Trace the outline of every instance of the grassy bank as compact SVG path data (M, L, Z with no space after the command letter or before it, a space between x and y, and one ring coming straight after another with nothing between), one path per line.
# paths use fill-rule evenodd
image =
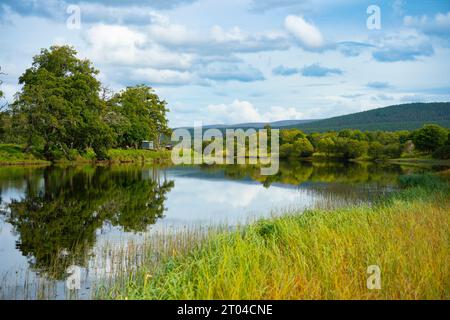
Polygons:
M108 151L108 157L110 162L115 163L136 163L140 162L147 163L161 163L170 162L170 151L163 150L159 151L155 151L136 149L112 149Z
M450 293L450 237L450 201L448 184L433 176L406 176L399 181L406 189L372 206L362 206L330 211L312 210L302 214L261 221L233 232L214 233L189 250L171 249L157 266L150 259L140 262L137 271L123 274L109 287L98 292L100 298L137 299L450 299ZM381 290L368 290L366 285L368 276L367 267L375 264L381 268ZM143 256L153 257L149 251Z
M170 162L170 152L165 150L155 151L136 149L110 149L107 154L108 160L102 161L100 162L113 163L163 163ZM34 150L30 152L24 152L23 146L11 144L0 144L0 165L23 165L46 164L51 164L51 162L46 160L45 158L39 150ZM53 162L62 164L67 163L89 163L96 162L94 151L88 151L84 154L74 154L72 159L59 159Z
M12 144L0 144L0 165L15 165L28 164L32 165L37 164L49 164L50 162L41 157L39 153L31 153L33 152L27 153L23 152L23 148L21 146Z

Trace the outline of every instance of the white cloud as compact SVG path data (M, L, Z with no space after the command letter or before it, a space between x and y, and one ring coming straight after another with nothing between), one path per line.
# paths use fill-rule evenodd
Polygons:
M172 49L204 55L215 55L213 54L227 55L244 52L256 52L276 50L285 50L289 48L289 44L286 35L281 32L270 31L250 34L235 26L227 30L218 25L215 25L205 31L192 29L180 24L174 24L166 17L153 24L148 27L151 39Z
M319 49L324 46L324 39L320 31L317 27L312 24L305 21L301 16L290 15L285 18L285 27L296 39L300 41L301 45L307 49Z
M147 82L152 85L157 84L163 84L178 85L187 84L191 83L195 81L194 75L189 72L185 71L168 70L168 69L161 70L149 68L140 68L138 69L133 69L130 75L130 79L136 81L142 81Z
M403 20L405 26L410 28L414 28L426 34L448 38L450 37L450 12L445 13L438 13L433 17L428 17L427 15L417 16L405 16Z
M207 108L208 114L215 118L209 123L217 122L219 118L221 123L231 124L249 122L267 122L290 119L299 119L303 118L303 114L292 107L273 106L269 108L269 110L265 112L261 112L251 103L247 101L235 100L230 104L210 104Z
M99 24L92 27L87 31L86 38L90 46L90 50L89 55L93 60L103 64L110 64L160 68L186 69L192 66L193 58L190 54L171 52L157 44L151 42L145 33L123 26Z

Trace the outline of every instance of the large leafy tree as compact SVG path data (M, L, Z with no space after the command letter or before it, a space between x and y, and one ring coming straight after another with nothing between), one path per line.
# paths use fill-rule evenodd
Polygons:
M158 146L160 135L169 134L168 121L166 115L168 111L166 101L160 99L151 87L144 85L138 85L133 87L129 87L118 93L110 100L110 104L115 116L110 118L116 119L114 128L116 132L119 146L132 146L136 148L139 146L142 140L153 140Z
M48 49L42 49L40 53L34 57L32 65L19 79L19 83L24 85L13 106L13 113L27 139L28 149L38 141L43 142L44 154L48 159L52 159L59 154L67 156L70 149L83 151L88 147L92 147L99 157L103 157L106 149L112 142L112 131L105 123L102 118L106 108L99 95L100 89L100 83L96 78L98 71L94 69L90 61L77 58L75 49L68 46L53 46Z
M412 134L412 140L417 149L423 151L428 152L432 152L445 145L448 135L448 131L445 129L437 125L429 124L431 125L426 125L422 128L414 131Z

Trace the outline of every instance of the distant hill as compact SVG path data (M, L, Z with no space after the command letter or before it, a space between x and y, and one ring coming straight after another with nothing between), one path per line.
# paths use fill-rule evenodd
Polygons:
M390 106L347 115L318 120L286 120L273 122L269 123L272 128L286 129L289 128L298 128L307 133L312 132L338 131L344 129L358 129L364 131L376 131L378 130L385 131L413 130L421 127L425 124L431 123L440 125L444 127L450 128L450 102L437 102L435 103L414 103ZM216 125L205 125L202 129L216 128L223 131L226 129L246 129L250 128L259 129L264 127L268 123L255 122L257 123L245 123L229 125L220 124ZM187 129L192 132L192 127L184 127Z
M283 126L283 128L297 128L307 132L337 131L344 129L358 129L364 131L371 131L380 130L387 131L410 130L416 129L421 127L425 124L432 123L440 125L444 127L450 128L450 102L445 102L441 103L415 103L390 106L347 115L341 116L305 123Z
M208 129L212 128L221 129L246 129L250 128L259 129L265 128L263 127L268 124L273 128L285 127L290 126L294 126L318 120L283 120L267 123L263 122L245 123L233 124L229 125L223 124L207 125L203 125L203 129ZM191 130L193 127L182 127L182 128Z

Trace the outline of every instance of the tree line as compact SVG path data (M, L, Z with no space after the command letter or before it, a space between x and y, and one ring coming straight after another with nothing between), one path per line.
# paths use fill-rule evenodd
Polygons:
M161 135L169 134L167 115L168 110L166 101L160 99L151 87L144 85L136 85L115 93L104 87L98 79L99 72L88 59L78 59L76 50L69 46L53 46L48 49L43 49L33 59L32 65L19 78L21 89L15 96L14 101L6 108L0 112L0 142L23 144L25 151L38 150L49 160L61 158L73 159L77 155L86 153L89 149L95 152L97 159L105 159L109 148L138 148L143 140L150 140L155 142L157 146Z
M289 129L280 131L280 158L292 158L311 157L313 154L318 153L326 157L336 157L346 159L354 159L366 156L376 160L398 158L405 153L410 153L415 150L421 153L434 155L433 157L441 159L450 159L450 130L434 124L428 124L419 129L411 131L397 131L393 132L377 131L371 131L363 132L359 130L346 129L339 131L332 131L324 133L315 133L307 134L298 129Z

